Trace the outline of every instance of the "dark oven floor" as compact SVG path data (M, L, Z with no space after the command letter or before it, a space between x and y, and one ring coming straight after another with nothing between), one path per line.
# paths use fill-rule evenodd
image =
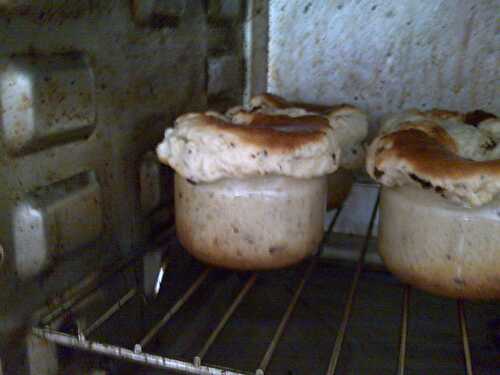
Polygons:
M353 265L343 264L319 263L306 284L269 364L266 374L288 375L309 374L325 374L342 318L346 299L354 273ZM395 374L398 364L403 288L387 271L365 270L361 275L337 369L336 374ZM302 277L307 266L306 262L294 268L258 274L257 280L204 357L203 362L254 373L259 364ZM456 301L437 297L411 289L405 374L464 374L465 370ZM222 271L213 270L203 285L161 331L152 343L146 348L148 352L191 362L203 345L243 286L249 276ZM132 303L111 322L102 327L96 338L106 337L105 342L131 347L133 340L143 336L154 322L158 320L192 282L201 269L195 262L175 273L175 266L167 274L162 291L155 305L144 307L139 299ZM500 303L479 303L465 302L474 374L500 374L500 348L499 338L500 322ZM100 366L108 367L110 374L164 374L170 371L101 360ZM95 357L78 352L77 357L87 365L77 364L78 370L65 369L65 374L81 374L81 369L96 366Z

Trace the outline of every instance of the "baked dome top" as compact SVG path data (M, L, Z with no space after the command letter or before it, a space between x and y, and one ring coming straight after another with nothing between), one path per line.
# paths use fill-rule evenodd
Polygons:
M368 150L367 161L367 171L376 180L386 186L399 186L407 184L417 185L424 189L432 189L437 193L450 200L471 206L480 206L494 199L500 192L500 120L485 115L483 120L474 124L464 123L469 115L440 110L425 112L411 110L387 118L383 120L379 136L375 138Z
M166 129L164 140L157 146L157 154L161 162L169 165L185 178L194 182L212 182L223 178L246 177L264 175L280 175L301 178L310 178L324 175L334 172L338 167L338 161L341 152L334 138L333 131L324 117L311 115L291 116L282 115L277 117L264 116L254 119L248 123L236 123L230 117L214 112L184 114L176 120L174 127Z
M348 169L356 169L364 166L365 156L365 151L363 143L368 133L368 120L366 114L362 111L354 106L347 104L342 104L330 106L312 104L288 101L276 95L266 93L253 97L248 107L241 106L232 108L226 112L226 115L236 122L241 123L250 123L260 115L277 116L283 115L293 117L309 115L321 116L327 119L329 124L333 130L335 139L341 150L341 154L338 162L339 166Z

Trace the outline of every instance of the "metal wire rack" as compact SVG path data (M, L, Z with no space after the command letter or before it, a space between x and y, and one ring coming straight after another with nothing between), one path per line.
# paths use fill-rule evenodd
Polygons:
M297 286L266 350L254 372L230 369L205 363L205 356L248 293L254 286L259 275L255 273L251 274L199 351L194 357L192 362L179 360L149 353L145 349L148 345L169 322L173 316L187 304L192 296L208 279L211 269L206 267L184 293L149 331L132 347L124 347L107 344L89 339L93 332L114 316L137 295L137 287L131 288L94 321L75 335L54 328L52 324L66 312L81 304L88 294L62 303L57 310L47 314L40 320L40 324L33 328L33 334L59 345L92 352L149 366L189 374L240 375L247 374L264 375L280 341L302 293L321 258L324 240L317 253L310 261ZM367 250L378 208L379 200L377 196L363 243L359 251L356 267L345 303L341 323L336 336L326 375L336 374L344 341L349 332L349 324L361 274L362 274ZM410 306L411 288L405 284L401 309L401 315L398 364L394 371L399 375L405 374L406 368L408 327L410 318ZM462 341L465 373L469 375L473 374L471 355L464 303L459 300L457 306L460 336ZM331 233L342 209L338 209L333 217L324 238Z

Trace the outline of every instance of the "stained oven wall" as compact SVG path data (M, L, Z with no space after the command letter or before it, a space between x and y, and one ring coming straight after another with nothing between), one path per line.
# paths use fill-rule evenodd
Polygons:
M162 137L164 129L180 113L213 107L240 104L243 95L244 71L242 25L247 5L241 1L88 0L42 1L8 0L0 2L0 332L0 360L7 372L12 362L25 363L27 372L36 373L23 358L27 348L22 344L33 308L50 301L57 303L57 294L82 278L97 273L101 266L114 261L147 244L151 237L172 223L172 203L170 199L169 173L157 163L153 149Z
M276 0L269 2L268 90L293 100L325 104L350 103L358 106L369 113L372 136L377 126L377 122L384 114L414 107L424 110L436 107L462 111L481 109L499 114L500 40L498 21L500 6L498 0L459 0L455 1L437 0L339 0L321 1ZM363 235L369 220L369 215L376 194L375 187L369 183L356 184L344 206L350 214L343 217L335 228L341 232ZM373 229L376 236L377 223Z
M270 31L268 83L270 90L290 98L323 103L349 102L358 105L376 119L385 113L412 107L427 109L437 107L459 110L482 109L500 113L500 103L497 99L499 92L500 57L498 24L499 4L497 0L459 0L455 1L437 0L414 1L410 0L343 0L321 1L277 0L270 2Z

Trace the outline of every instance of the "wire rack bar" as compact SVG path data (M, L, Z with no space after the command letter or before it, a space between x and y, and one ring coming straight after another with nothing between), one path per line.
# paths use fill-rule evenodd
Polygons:
M335 213L330 223L319 247L316 255L309 264L300 283L293 296L283 316L272 340L269 345L267 350L256 371L256 375L263 375L282 336L291 315L299 299L305 285L317 263L318 258L321 254L328 237L332 231L337 220L342 210L341 206Z
M263 375L281 338L284 331L291 315L298 301L303 289L313 270L318 261L314 258L309 264L307 269L286 310L272 340L269 345L265 354L261 361L257 370L256 371L256 375Z
M191 363L142 352L138 353L128 349L112 345L80 339L74 336L63 333L47 328L33 328L33 333L40 337L63 346L75 348L105 355L149 366L196 375L248 375L248 373L214 367L204 366L196 366Z
M407 338L408 328L410 301L410 293L411 289L409 285L405 285L404 290L402 310L400 337L399 355L398 362L397 375L405 375L406 356Z
M340 206L335 212L329 225L324 235L321 243L318 250L317 255L321 256L328 238L332 232L335 225L343 209L343 206Z
M159 331L171 318L187 301L202 284L208 276L210 269L208 268L202 272L196 280L191 286L184 294L152 329L140 340L139 344L136 344L134 350L139 353L156 335Z
M194 360L195 365L199 366L203 358L206 354L211 346L218 336L232 315L254 284L257 277L257 273L253 273L232 303L225 313L223 317L216 328L209 337L200 351L195 357Z
M333 247L331 254L324 255L322 259L326 262L334 263L339 261L343 261L351 263L357 262L359 258L359 253L349 250ZM375 253L368 252L365 257L364 266L366 270L369 266L373 270L381 269L385 269L385 265L379 255Z
M41 324L45 326L49 326L56 322L60 318L76 312L80 307L84 305L92 298L93 294L98 289L97 287L90 289L93 291L85 293L81 295L74 296L68 299L63 301L59 304L55 310L49 313L41 319Z
M334 375L338 362L351 313L353 303L361 273L363 269L363 265L368 246L369 239L370 239L375 221L377 211L380 197L380 192L379 192L371 214L369 225L365 236L357 264L356 270L351 285L345 306L342 321L336 339L326 375Z
M107 310L96 320L82 332L85 337L89 335L98 328L110 318L131 300L135 296L137 291L136 288L132 288Z
M129 267L143 257L147 250L140 249L136 251L124 260L113 266L105 270L100 274L96 276L97 279L93 278L89 280L84 280L78 289L82 289L82 291L71 297L59 302L56 308L49 311L40 319L41 325L48 326L60 318L75 311L91 297L94 292L95 292L104 285L117 274ZM165 240L175 235L175 226L171 226L161 233L161 238ZM159 246L164 248L164 245Z
M463 300L459 299L457 302L457 306L459 322L462 340L466 371L466 375L473 375L472 361L469 343L468 332L464 304Z

